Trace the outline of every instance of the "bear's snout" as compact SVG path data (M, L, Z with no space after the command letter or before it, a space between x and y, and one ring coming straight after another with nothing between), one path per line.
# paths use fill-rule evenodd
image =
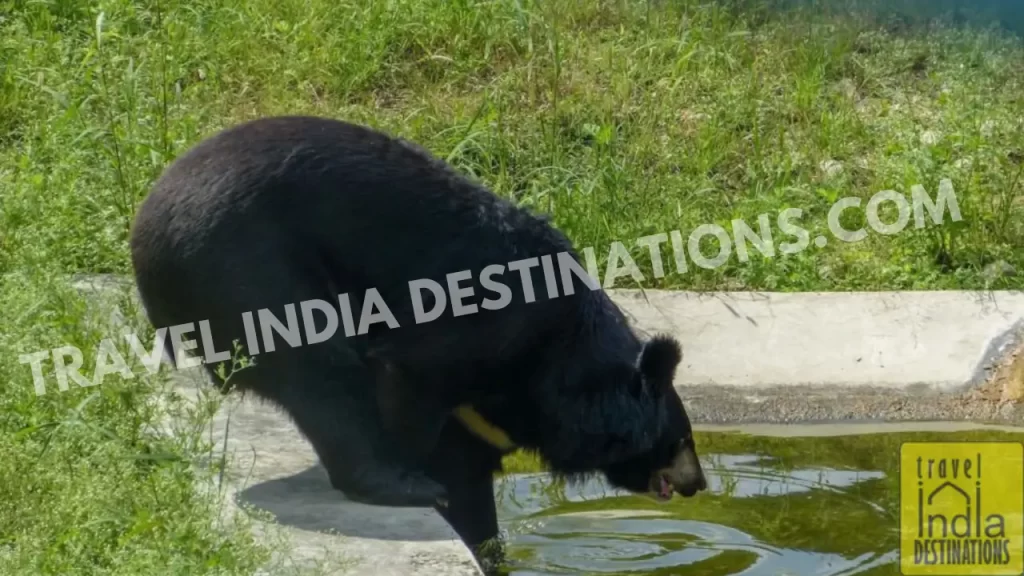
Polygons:
M707 482L694 447L692 441L684 441L679 443L679 449L670 468L662 472L666 481L671 485L674 491L685 497L692 497L697 493L707 489Z

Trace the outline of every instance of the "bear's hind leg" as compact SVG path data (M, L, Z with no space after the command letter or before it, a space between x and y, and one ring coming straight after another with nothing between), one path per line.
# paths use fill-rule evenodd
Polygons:
M403 465L418 469L425 469L429 458L436 449L444 426L450 415L452 408L442 397L443 391L438 388L432 388L426 380L412 378L393 366L375 359L371 359L375 376L375 393L381 424L389 441L401 450L397 452Z
M383 432L373 396L374 386L371 372L363 366L352 366L340 371L336 366L331 372L318 374L313 370L278 371L289 383L279 388L274 400L286 410L302 433L310 442L328 473L332 486L355 501L373 505L404 507L430 507L445 498L445 491L441 484L427 477L425 473L403 465L397 456L402 450L387 441L393 437Z

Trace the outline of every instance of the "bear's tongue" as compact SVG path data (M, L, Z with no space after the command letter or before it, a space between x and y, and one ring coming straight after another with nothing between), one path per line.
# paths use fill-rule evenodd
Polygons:
M672 494L672 487L668 481L664 476L661 476L660 481L660 492L659 494L661 497L666 499L671 498Z

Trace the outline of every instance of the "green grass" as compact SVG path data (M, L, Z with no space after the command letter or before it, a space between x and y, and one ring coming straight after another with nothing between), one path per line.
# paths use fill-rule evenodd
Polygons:
M919 183L933 196L944 177L952 181L964 220L805 250L797 255L732 259L722 266L648 278L643 287L792 290L1021 288L1024 263L1024 49L1019 38L987 23L995 16L1019 31L1019 12L998 1L959 10L944 24L928 20L944 2L860 2L861 13L808 1L783 14L778 2L617 1L323 0L0 0L0 381L0 574L168 573L247 573L265 551L239 529L217 526L218 502L193 494L195 464L206 451L199 432L168 439L155 433L161 382L145 375L122 384L115 376L100 387L34 396L29 368L16 362L19 355L71 343L85 351L87 373L104 332L84 321L85 305L64 283L67 273L130 273L126 241L135 208L164 166L189 146L227 125L268 114L313 113L366 123L415 140L506 196L550 214L580 248L594 246L601 261L614 240L625 242L645 273L651 269L645 250L630 243L640 236L743 220L756 229L758 216L798 207L812 236L825 230L826 212L835 199L892 189L904 194ZM843 220L849 228L864 220L852 209ZM207 414L187 419L200 431ZM777 243L792 241L772 227ZM138 458L167 452L175 458Z
M218 471L202 460L213 448L208 440L210 418L217 407L217 397L197 404L184 403L167 394L162 378L145 376L144 368L133 366L139 377L125 381L111 375L98 386L80 389L73 381L68 392L59 392L52 374L46 379L48 394L36 397L28 366L18 365L17 356L65 344L80 348L88 360L87 376L93 374L91 359L100 340L118 332L97 316L58 274L35 271L5 276L0 283L0 324L6 328L0 337L0 575L63 574L136 576L140 574L251 574L254 568L270 559L270 549L253 541L248 517L226 515L219 493L196 491ZM162 434L156 426L171 419L176 422L177 435ZM119 352L131 362L131 353L120 345ZM147 334L146 326L136 326L138 335Z
M632 245L641 236L679 230L686 238L697 226L741 219L756 230L760 214L768 215L776 246L791 240L775 224L784 208L802 208L801 226L834 239L826 227L827 210L839 198L893 190L906 195L918 184L934 197L943 178L951 181L964 219L887 236L871 231L865 240L764 257L752 247L746 263L733 251L727 263L711 270L694 265L656 280L648 272L643 287L780 290L1020 288L1024 275L1001 274L1009 267L1024 270L1024 49L1019 38L993 29L907 23L907 18L807 11L779 16L764 2L678 2L551 2L408 0L360 3L319 0L226 0L75 3L9 1L0 46L0 115L8 129L0 139L0 185L4 190L0 270L9 270L27 260L67 270L128 272L125 242L134 207L167 162L202 137L233 123L267 114L316 113L367 123L421 143L506 196L548 213L580 248L593 246L603 265L612 241L624 241L645 272L651 269L646 249ZM846 227L864 226L863 210L849 210L843 219ZM717 242L705 237L703 253L714 254ZM883 209L882 221L893 222L895 213ZM636 284L627 276L616 287Z

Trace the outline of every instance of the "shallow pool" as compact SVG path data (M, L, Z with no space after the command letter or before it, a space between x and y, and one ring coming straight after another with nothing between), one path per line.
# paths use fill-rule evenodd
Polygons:
M501 573L510 576L552 574L750 576L837 576L898 574L899 446L903 441L998 440L1024 440L1022 432L960 430L949 432L903 432L849 435L771 437L719 432L699 433L698 444L710 489L691 500L678 497L666 504L611 490L599 479L580 486L560 486L538 473L511 474L497 483L499 515L508 543L508 561Z

